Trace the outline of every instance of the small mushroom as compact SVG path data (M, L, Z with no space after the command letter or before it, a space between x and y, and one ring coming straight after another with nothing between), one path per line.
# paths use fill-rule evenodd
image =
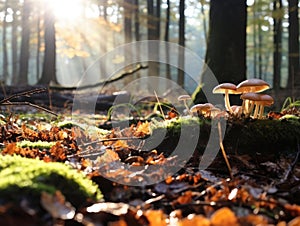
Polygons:
M225 104L226 109L232 114L233 114L233 112L230 106L229 95L230 94L238 94L241 92L238 92L235 85L231 83L223 83L221 84L220 84L213 89L213 93L215 94L218 93L225 94L224 98Z
M190 100L192 98L188 95L181 95L178 97L178 101L183 101L185 107L188 113L191 115L190 109L189 108L187 104L187 100Z
M259 105L260 103L260 110L259 108L258 118L261 119L263 115L264 111L264 107L266 106L270 106L274 103L274 99L269 95L265 94L262 94L260 98Z
M248 79L240 83L236 86L236 91L244 94L245 93L257 93L262 92L270 88L270 86L266 81L259 79L254 78L252 79ZM247 101L249 100L245 99L242 104L242 111L245 115L249 115L250 110L252 103L253 105L252 101ZM252 107L253 109L253 106Z
M251 103L251 107L247 110L245 112L245 107L244 110L245 116L248 117L250 116L253 110L254 106L256 106L254 114L254 118L258 117L257 116L259 105L258 107L257 103L260 99L260 94L255 93L251 92L246 93L242 94L240 98L243 100L243 103L247 103L245 102L247 101Z
M210 114L212 108L213 109L214 107L215 106L210 103L206 103L204 104L197 104L192 107L191 106L190 112L193 113L201 114L205 116L209 114Z
M261 119L263 115L265 105L266 106L270 106L274 103L274 99L269 95L265 94L253 93L249 92L251 93L245 93L241 95L241 99L246 100L250 100L253 104L249 112L249 116L251 114L255 104L255 109L254 111L253 118L257 118Z

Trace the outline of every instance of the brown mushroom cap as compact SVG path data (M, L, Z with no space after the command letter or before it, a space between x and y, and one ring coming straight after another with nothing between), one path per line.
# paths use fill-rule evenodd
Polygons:
M263 80L254 78L252 79L248 79L242 82L236 86L236 90L239 92L244 93L251 92L255 92L255 93L264 91L270 88L270 85L266 82Z
M230 94L240 94L240 92L237 92L236 87L236 85L231 83L223 83L221 84L220 84L213 89L213 93L215 94L217 93L224 94L226 91Z
M239 97L243 100L248 100L255 101L259 101L261 100L261 96L262 94L255 93L251 92L246 92L248 93L244 93Z
M192 107L191 107L190 111L194 113L198 113L198 112L202 114L204 114L211 110L213 107L214 109L214 105L213 105L210 103L207 103L203 104L197 104Z
M178 97L178 101L181 101L193 99L188 95L181 95Z

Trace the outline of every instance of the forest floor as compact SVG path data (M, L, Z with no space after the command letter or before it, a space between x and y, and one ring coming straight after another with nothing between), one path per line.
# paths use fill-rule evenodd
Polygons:
M132 111L129 118L121 114L113 119L107 112L112 106L115 95L97 96L96 107L97 113L93 114L72 110L72 96L69 91L53 93L50 99L42 90L29 92L22 89L14 96L15 90L7 90L8 94L2 98L2 107L0 141L1 148L0 163L0 225L8 225L131 225L182 225L243 225L300 225L300 166L299 162L300 146L300 107L293 103L280 112L270 112L266 119L258 120L226 116L223 144L219 139L220 133L211 139L218 148L217 156L211 156L211 164L203 168L199 167L209 141L210 135L222 118L215 119L201 115L184 117L175 110L167 107L158 109L156 100L144 101ZM183 126L188 132L187 140L199 131L195 146L182 142L181 137L184 133ZM230 167L226 163L219 146L224 146ZM50 113L41 107L49 109L52 105ZM157 138L162 138L156 146ZM180 151L173 154L174 150Z

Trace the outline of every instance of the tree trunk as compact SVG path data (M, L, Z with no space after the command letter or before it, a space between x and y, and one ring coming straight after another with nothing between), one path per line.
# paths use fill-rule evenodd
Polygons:
M274 75L273 80L273 87L275 95L277 95L279 91L280 87L281 74L282 52L281 47L282 49L282 18L280 17L280 13L277 13L282 11L282 0L275 0L273 3L273 11L275 12L274 21L274 33L273 40L274 44L273 63L273 71Z
M132 9L133 7L132 0L124 0L124 27L125 43L129 43L132 42Z
M12 75L11 82L13 85L17 84L18 76L18 65L19 67L18 60L18 44L17 40L18 36L18 20L17 9L14 8L13 11L12 31L12 37L11 41L12 49L12 54L11 58L12 62Z
M56 76L56 51L55 24L55 18L52 10L48 8L51 6L47 6L49 7L44 7L48 10L45 10L44 17L44 29L45 35L44 33L45 48L43 66L42 76L40 80L39 79L39 84L48 84L52 82L56 84L58 83Z
M36 12L38 13L37 17L38 15L37 26L37 42L36 59L36 80L39 81L40 71L40 55L41 39L41 14L40 12Z
M3 28L2 40L3 56L3 61L2 70L3 76L2 78L4 83L8 82L7 81L8 75L8 61L7 44L7 23L6 21L7 17L7 13L8 3L6 0L5 4L4 9L5 10L3 24L2 28Z
M169 42L169 35L170 19L170 0L167 0L166 5L167 3L166 13L165 30L165 32L164 41ZM166 46L166 50L165 48L166 54L166 62L167 60L166 69L166 77L167 79L171 79L171 71L170 64L168 63L170 58L169 54L169 49L167 45Z
M29 18L31 9L31 1L29 0L24 0L23 6L22 19L22 39L21 43L20 62L20 69L19 73L18 84L27 85L28 83L28 74L29 54L29 50L30 30L30 26L28 18Z
M184 47L185 45L185 17L184 13L185 9L185 0L180 0L179 5L179 38L178 43L179 45ZM185 56L181 54L179 54L178 58L178 62L180 66L183 69L178 69L178 74L177 83L182 87L184 87L184 64Z
M299 87L300 85L300 73L299 68L300 70L299 61L299 29L298 8L298 0L290 0L288 1L289 5L288 7L289 9L289 20L288 18L289 24L288 32L289 34L288 42L289 46L288 48L289 54L289 64L288 62L289 71L288 69L289 74L288 85L287 89L294 89L295 86Z
M134 15L134 19L135 35L135 39L136 41L140 41L140 26L139 11L139 0L134 0L134 8L135 6Z
M206 54L205 61L208 66L209 67L202 72L201 83L203 83L207 90L212 90L214 88L210 78L211 74L210 71L211 69L214 75L220 83L229 82L236 84L240 82L246 78L246 5L246 1L226 0L211 0L210 5L210 9L208 43ZM195 102L205 102L206 100L205 96L199 87L194 91L193 98ZM234 102L239 102L237 98Z

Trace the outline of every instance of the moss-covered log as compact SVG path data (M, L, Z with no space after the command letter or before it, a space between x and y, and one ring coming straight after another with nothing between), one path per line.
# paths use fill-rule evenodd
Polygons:
M228 119L226 122L226 130L223 142L227 151L237 151L240 153L247 152L247 153L251 152L255 153L255 151L264 152L270 152L288 150L292 150L296 148L300 138L300 119L296 117L288 119L280 120L274 120L266 119L262 120L244 119ZM205 148L211 132L211 126L213 123L216 127L217 119L212 123L211 119L192 117L188 117L184 118L181 118L167 122L157 122L152 125L152 135L153 137L161 135L163 130L167 131L163 142L156 148L160 151L166 152L172 152L181 134L182 124L187 129L189 134L193 135L196 128L195 123L200 128L199 132L197 149L202 150ZM213 136L219 135L214 132Z

